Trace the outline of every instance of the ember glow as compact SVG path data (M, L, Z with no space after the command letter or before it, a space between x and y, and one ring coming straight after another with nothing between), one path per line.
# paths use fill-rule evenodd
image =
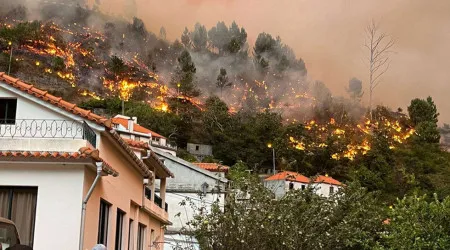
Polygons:
M292 147L302 151L313 152L320 148L325 148L338 145L342 145L341 149L331 155L331 159L338 160L345 158L349 160L353 160L359 155L366 155L371 149L371 145L370 141L374 139L374 133L382 133L389 145L389 149L393 150L401 144L405 143L415 132L414 128L401 125L399 121L391 120L383 117L380 122L367 119L363 122L354 126L348 124L342 125L338 125L333 117L328 123L320 124L313 120L303 124L308 136L314 140L300 139L290 136L289 140ZM330 138L334 145L326 145Z

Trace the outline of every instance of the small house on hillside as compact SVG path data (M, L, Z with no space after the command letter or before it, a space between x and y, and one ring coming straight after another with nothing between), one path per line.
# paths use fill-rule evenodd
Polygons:
M316 193L322 196L327 197L338 191L341 187L342 183L326 175L319 175L313 178L309 178L301 174L295 172L287 171L283 171L268 177L264 181L264 186L270 190L274 193L276 198L280 198L284 196L289 190L303 190L312 185Z
M214 155L213 154L212 149L212 145L199 144L191 143L187 143L187 151L191 154L195 156L198 161L202 161L205 157Z

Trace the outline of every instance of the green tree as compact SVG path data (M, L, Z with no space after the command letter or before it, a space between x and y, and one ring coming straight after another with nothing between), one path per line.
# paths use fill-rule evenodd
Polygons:
M247 249L259 249L263 250L280 249L373 249L377 243L377 232L381 231L382 221L385 217L383 210L379 207L376 197L356 185L351 185L342 189L338 194L326 199L317 195L310 189L303 191L290 191L282 199L274 200L271 192L258 182L258 178L247 178L248 174L241 171L241 174L232 173L234 191L228 195L224 210L219 209L217 204L213 205L212 211L207 213L199 213L188 225L194 229L194 234L202 249L228 250Z
M388 219L389 223L387 223L385 231L381 234L384 247L388 249L450 249L450 198L448 197L441 201L435 196L431 201L427 201L426 196L409 196L397 201L389 212Z
M186 48L190 48L191 44L190 33L186 26L181 37L181 41L182 43L185 47Z
M226 87L230 87L232 84L229 80L228 78L226 69L222 68L220 68L220 71L218 76L217 77L216 86L220 89L221 99L223 96L223 89Z
M195 97L200 95L200 92L197 87L195 76L196 68L188 51L184 50L178 58L178 65L174 76L171 80L171 85L174 87L179 89L181 93L188 96Z
M426 100L417 98L412 100L410 106L408 106L408 110L409 116L416 129L416 133L420 141L431 143L439 143L440 136L437 125L439 113L438 112L435 104L431 97L428 97Z

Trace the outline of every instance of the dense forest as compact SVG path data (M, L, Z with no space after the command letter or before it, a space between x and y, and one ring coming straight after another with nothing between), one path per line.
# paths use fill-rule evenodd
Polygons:
M390 203L406 194L426 194L437 193L440 198L450 194L450 155L439 147L438 111L431 97L411 100L406 111L379 106L370 114L361 102L363 82L355 78L350 79L347 89L348 97L334 96L323 82L313 80L308 77L306 65L281 38L267 33L258 34L255 44L248 44L247 31L234 22L228 24L221 22L210 28L198 23L194 27L186 28L176 41L167 41L164 26L157 35L147 30L143 21L137 17L130 21L105 15L94 9L43 4L38 14L40 20L28 20L35 15L19 3L8 4L0 12L0 69L102 115L112 116L123 111L125 115L137 116L140 124L165 136L178 145L178 155L186 159L193 158L183 149L188 142L212 144L214 156L205 160L229 165L242 164L256 172L266 172L272 165L272 149L266 145L273 145L278 170L294 170L309 176L326 173L341 181L357 181L370 191L381 191L385 202Z

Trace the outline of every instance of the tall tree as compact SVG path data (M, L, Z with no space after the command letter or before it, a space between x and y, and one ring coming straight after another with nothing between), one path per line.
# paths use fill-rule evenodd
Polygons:
M223 96L223 90L225 87L229 87L233 84L232 83L228 81L230 80L228 78L226 69L222 68L221 67L219 74L217 78L216 84L219 89L220 87L221 99Z
M369 68L369 112L372 117L372 106L373 92L376 87L381 83L381 78L388 69L389 69L391 49L394 45L395 41L384 32L380 32L378 24L373 21L366 27L366 37L364 46L367 48L369 55L368 54Z
M187 27L186 26L181 37L181 42L185 47L186 48L190 48L191 44L190 33Z
M171 81L172 86L177 88L185 95L194 97L200 95L200 92L197 87L195 76L196 68L188 51L184 50L178 58L178 65L174 76Z
M193 45L196 50L199 51L206 49L207 45L208 35L205 26L200 24L201 23L196 23L193 33L191 34L192 38Z
M166 40L166 35L167 37L166 30L163 25L160 29L159 38L165 40Z

